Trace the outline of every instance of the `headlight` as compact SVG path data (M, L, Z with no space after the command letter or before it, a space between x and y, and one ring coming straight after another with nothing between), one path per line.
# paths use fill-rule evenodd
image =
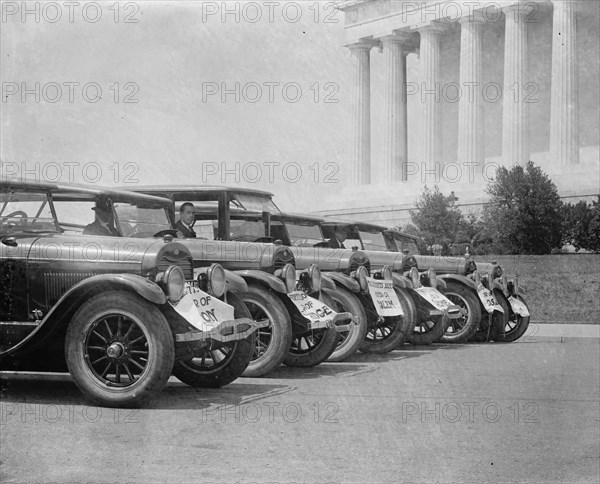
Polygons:
M409 272L409 276L412 282L414 290L420 287L421 286L420 281L420 275L418 270L416 267L412 267Z
M501 285L504 292L507 293L508 291L508 279L506 275L504 273L500 278Z
M218 298L222 296L225 292L226 288L226 276L224 268L219 264L212 264L209 268L207 272L208 288L208 292L214 296Z
M162 276L161 285L166 294L169 301L174 302L178 301L183 296L185 284L185 277L182 269L178 266L170 265Z
M368 289L367 278L369 274L367 269L363 266L359 266L355 272L354 270L353 276L359 283L359 285L362 291L366 291Z
M519 287L518 286L518 277L515 275L512 281L513 283L513 292L516 297L518 294Z
M492 291L493 289L493 283L494 281L493 272L488 272L485 278L485 281L483 282L487 283L487 286L488 290Z
M381 273L382 279L387 280L392 280L393 278L393 272L391 267L387 265L386 265L382 268Z
M312 292L319 292L321 288L321 273L320 269L317 265L313 264L308 268L308 275Z
M275 275L282 279L286 287L287 292L294 292L296 285L296 272L295 267L291 264L285 264L282 269L278 269L275 273Z
M437 286L437 276L436 271L432 268L431 268L427 270L427 275L429 282L430 287L436 288Z

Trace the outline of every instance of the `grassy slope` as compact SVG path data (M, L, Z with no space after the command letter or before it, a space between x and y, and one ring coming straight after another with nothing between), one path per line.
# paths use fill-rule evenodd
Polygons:
M585 254L575 255L524 256L476 256L475 261L497 261L509 277L515 273L519 274L519 284L525 287L525 297L532 314L532 322L555 322L600 324L600 255Z

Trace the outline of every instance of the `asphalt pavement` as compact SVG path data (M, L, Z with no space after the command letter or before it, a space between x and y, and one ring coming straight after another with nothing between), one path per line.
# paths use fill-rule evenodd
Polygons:
M267 378L239 379L223 389L193 389L172 379L162 393L145 408L137 410L110 409L89 406L72 382L33 379L5 381L0 406L0 483L42 482L73 483L388 483L596 483L600 481L600 346L596 338L571 339L564 342L541 342L530 337L510 344L434 345L430 347L404 347L386 355L356 354L343 363L327 363L308 369L282 367Z

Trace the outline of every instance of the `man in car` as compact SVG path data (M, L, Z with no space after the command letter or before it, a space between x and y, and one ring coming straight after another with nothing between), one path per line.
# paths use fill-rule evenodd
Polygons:
M95 221L85 227L82 233L83 235L106 236L120 236L120 235L114 226L114 219L111 205L109 200L103 198L97 200L92 208L95 212Z
M334 237L329 240L328 246L331 248L339 248L344 249L346 248L343 243L347 238L349 230L349 225L336 225L335 230Z
M181 205L180 210L180 218L175 224L175 228L177 229L177 233L178 237L189 238L196 238L196 233L192 228L195 222L195 209L193 204L189 202L186 202Z

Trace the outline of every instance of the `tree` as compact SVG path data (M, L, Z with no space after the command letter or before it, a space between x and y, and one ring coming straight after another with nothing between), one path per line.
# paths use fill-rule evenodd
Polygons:
M575 204L570 203L563 206L563 233L562 244L572 244L578 252L582 249L596 252L600 252L600 211L599 207L600 195L598 201L594 201L591 205L582 200Z
M410 213L412 222L418 229L420 235L428 246L438 244L449 247L454 241L463 221L463 215L456 205L458 199L452 191L448 196L441 193L437 184L432 190L425 186L420 198L415 202L416 210L411 210Z
M509 170L503 166L497 169L494 180L487 184L486 191L490 196L490 200L484 209L484 223L494 242L500 243L509 253L546 254L561 246L562 217L561 212L562 203L555 185L541 169L530 161L525 166L515 165Z

